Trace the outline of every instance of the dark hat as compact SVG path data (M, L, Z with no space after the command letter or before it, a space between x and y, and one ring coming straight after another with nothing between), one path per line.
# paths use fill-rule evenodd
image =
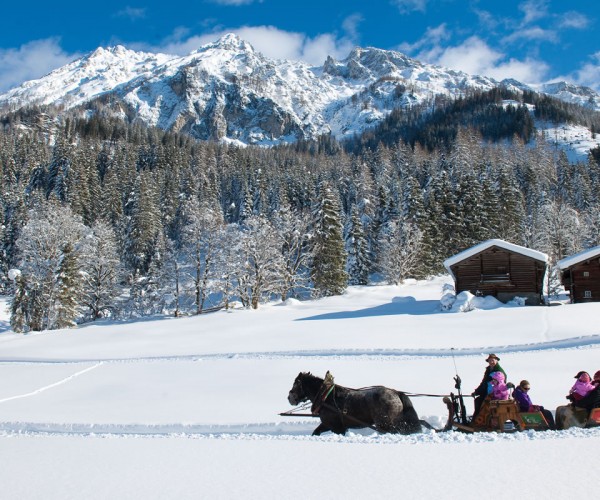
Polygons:
M581 375L586 374L590 377L591 380L591 377L588 372L584 371L579 371L581 372L578 372L576 376L573 378L578 379Z
M495 354L489 354L487 358L486 357L486 362L489 362L490 359L494 359L498 361L501 359Z

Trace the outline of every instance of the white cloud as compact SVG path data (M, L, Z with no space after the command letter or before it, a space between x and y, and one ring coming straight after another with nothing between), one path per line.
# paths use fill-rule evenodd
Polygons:
M519 8L524 14L523 25L526 25L543 18L547 16L547 0L528 0L519 6Z
M400 12L404 14L416 11L425 12L426 10L428 0L391 0L391 3L399 8Z
M503 39L504 42L511 43L522 40L529 41L547 41L557 43L559 39L556 31L544 29L538 26L533 26L533 27L521 29L514 32Z
M524 60L509 58L503 53L493 49L484 41L474 35L458 46L446 46L436 45L426 48L415 56L419 59L434 64L461 71L474 75L484 75L499 80L507 78L513 78L524 83L537 83L544 80L549 68L546 63L529 57Z
M28 42L18 48L0 49L0 91L5 91L26 81L39 78L53 70L66 64L82 55L75 53L71 54L67 53L60 47L59 40L54 38Z
M300 60L316 65L322 65L329 54L335 58L345 58L354 46L354 39L356 35L356 25L360 19L350 16L343 25L346 30L350 31L349 35L341 36L331 33L320 34L312 38L303 33L285 31L272 26L246 26L216 31L206 34L187 37L188 31L184 28L180 28L175 32L159 46L150 48L141 44L136 45L138 49L157 51L170 54L183 55L187 54L203 45L213 42L227 33L235 33L242 39L249 42L255 49L270 58Z
M137 8L126 6L125 8L119 11L114 15L117 17L124 17L128 18L133 21L144 18L146 15L146 8Z
M263 0L212 0L212 2L217 4L224 5L230 5L234 6L247 5L254 3L262 3Z
M409 54L422 49L424 46L438 45L442 42L450 39L451 35L448 30L446 23L443 23L436 27L428 27L423 37L412 44L405 42L397 46L397 50Z
M600 92L600 51L591 56L592 61L585 64L570 78L564 78L567 79L571 79L580 85L588 86Z
M563 28L583 29L587 28L590 24L590 20L583 14L574 11L570 11L565 13L561 15L559 25Z
M363 21L363 15L356 13L349 16L342 22L342 27L348 38L355 41L360 38L358 29L358 25Z

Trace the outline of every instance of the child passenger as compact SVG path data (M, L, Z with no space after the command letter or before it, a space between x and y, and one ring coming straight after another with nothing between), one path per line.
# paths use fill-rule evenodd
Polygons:
M495 371L490 375L492 380L491 381L492 386L491 397L492 400L509 400L509 394L507 385L505 383L505 378L504 373L499 371Z
M573 401L579 401L595 388L591 380L589 373L584 371L580 371L575 377L577 380L570 390L567 398Z

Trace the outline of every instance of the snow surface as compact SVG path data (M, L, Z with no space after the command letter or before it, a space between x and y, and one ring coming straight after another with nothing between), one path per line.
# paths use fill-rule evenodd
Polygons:
M480 381L485 365L485 353L497 353L513 384L526 377L532 383L532 400L552 410L563 404L576 372L599 370L600 334L597 321L600 305L592 303L551 307L506 306L493 300L471 302L468 312L443 312L440 302L448 277L398 286L351 287L345 295L306 302L272 303L254 311L222 311L197 317L120 323L104 322L76 329L23 335L11 333L4 306L0 315L0 474L3 498L19 499L112 498L445 498L478 499L492 491L493 497L572 498L592 491L580 469L597 457L600 429L495 434L423 433L410 436L379 435L370 430L312 437L317 420L304 417L280 417L278 413L291 409L286 396L298 371L309 371L322 376L330 369L337 383L354 388L380 384L415 393L446 394L453 390L456 369L468 394ZM412 399L420 416L439 428L445 421L445 407L439 398L417 397Z

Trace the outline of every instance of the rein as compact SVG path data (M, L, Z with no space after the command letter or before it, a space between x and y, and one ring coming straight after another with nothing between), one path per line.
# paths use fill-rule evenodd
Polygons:
M451 396L448 394L435 394L415 393L406 392L402 391L397 392L401 392L407 396L414 397L437 397L442 398Z

